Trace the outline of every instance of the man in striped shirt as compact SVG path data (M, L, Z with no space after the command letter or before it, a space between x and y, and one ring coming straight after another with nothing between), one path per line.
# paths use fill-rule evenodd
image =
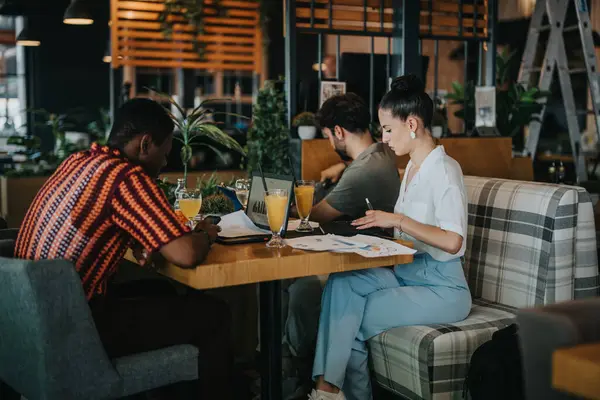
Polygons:
M37 194L26 215L16 242L15 257L26 259L66 259L73 263L81 278L83 287L102 340L109 356L116 357L177 344L194 344L200 349L200 393L202 398L226 398L231 358L229 338L230 315L226 306L219 301L197 293L182 297L174 295L160 296L153 290L142 290L142 295L122 288L111 292L110 282L128 248L134 248L141 265L148 262L147 254L158 253L168 261L184 268L193 268L202 263L217 235L218 227L201 222L193 232L177 217L155 180L166 161L172 145L174 124L165 110L156 102L146 99L133 99L122 106L116 117L107 146L93 144L90 150L74 154L62 163Z

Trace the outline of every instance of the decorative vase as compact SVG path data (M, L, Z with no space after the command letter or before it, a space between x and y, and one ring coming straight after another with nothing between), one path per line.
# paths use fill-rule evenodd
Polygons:
M298 129L298 133L299 137L303 140L310 140L315 138L316 136L316 127L314 126L299 126Z

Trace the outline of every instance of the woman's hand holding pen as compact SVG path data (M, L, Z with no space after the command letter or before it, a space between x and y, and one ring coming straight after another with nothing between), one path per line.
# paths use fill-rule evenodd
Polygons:
M352 224L354 226L359 230L367 229L372 227L389 228L397 228L402 230L402 222L405 217L403 214L388 213L382 211L370 210L366 212L366 216L353 221Z

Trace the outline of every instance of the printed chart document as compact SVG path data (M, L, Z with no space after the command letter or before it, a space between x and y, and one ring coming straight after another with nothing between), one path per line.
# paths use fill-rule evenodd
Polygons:
M351 251L364 257L369 258L384 257L400 255L411 255L417 252L413 249L391 240L372 236L362 235L357 235L351 238L358 242L365 243L367 247L354 250ZM340 252L348 252L348 250L343 250Z
M293 248L310 251L333 251L348 250L352 251L370 246L364 242L356 241L351 238L330 234L326 235L322 235L308 236L285 240L286 244Z
M303 250L312 251L350 252L355 253L367 258L385 257L399 255L407 255L416 254L415 250L390 240L382 238L364 235L358 235L351 237L347 237L329 234L330 235L310 236L286 240L286 244L294 248Z
M238 211L230 214L224 215L218 225L222 229L219 233L219 237L229 238L242 237L246 236L271 234L271 232L257 227L250 219L242 209Z

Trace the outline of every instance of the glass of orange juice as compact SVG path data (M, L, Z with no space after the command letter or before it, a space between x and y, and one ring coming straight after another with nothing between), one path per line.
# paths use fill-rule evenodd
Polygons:
M300 218L301 222L296 230L298 232L312 232L313 230L309 222L309 219L313 204L315 188L315 181L299 180L294 188L297 211Z
M285 243L281 237L288 206L289 195L287 190L283 189L274 189L272 190L268 190L265 195L265 201L269 226L272 233L272 239L265 245L268 247L278 248L285 247Z
M200 190L198 189L183 188L178 194L179 200L178 198L179 209L183 214L189 221L189 226L193 229L195 225L195 218L200 212L202 204L202 195Z

